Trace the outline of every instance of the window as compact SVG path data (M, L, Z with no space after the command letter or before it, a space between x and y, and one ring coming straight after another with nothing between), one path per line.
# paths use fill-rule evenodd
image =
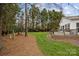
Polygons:
M70 29L70 24L68 24L68 29Z
M62 30L64 31L64 26L62 26Z
M64 30L64 26L61 26L60 30L63 31Z
M67 23L65 26L65 29L67 29Z
M79 23L76 24L77 32L79 32Z
M69 33L70 28L70 24L66 24L65 27L65 31L68 31Z
M79 27L79 23L77 23L77 27Z

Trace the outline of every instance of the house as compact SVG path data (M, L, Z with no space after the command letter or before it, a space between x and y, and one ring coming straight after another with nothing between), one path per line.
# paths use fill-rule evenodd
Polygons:
M69 16L67 17L62 17L62 18L59 25L60 25L60 31L63 32L69 32L71 34L79 34L79 16Z

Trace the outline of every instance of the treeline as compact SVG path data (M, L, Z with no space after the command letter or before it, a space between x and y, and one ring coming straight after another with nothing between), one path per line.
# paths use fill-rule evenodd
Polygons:
M13 33L14 31L15 26L16 28L16 17L17 13L21 10L20 9L18 4L12 4L4 3L6 4L2 3L0 5L0 35L3 34L1 35L5 35L9 33Z
M59 23L62 17L63 16L62 11L48 10L45 8L42 10L39 8L34 5L36 4L32 4L30 9L27 11L29 11L29 15L28 18L29 16L28 25L28 30L31 31L51 31L49 30L57 31L59 27Z
M28 31L36 31L34 32L43 31L51 31L52 29L53 32L58 30L59 26L59 23L62 17L63 16L62 11L48 10L45 8L42 10L39 8L34 5L36 4L32 4L31 7L32 8L27 9L25 6L25 13L23 10L22 12L19 4L13 4L15 3L11 4L6 4L8 3L4 4L0 4L0 36L2 34L3 35L7 35L5 34L11 33L18 32L19 35L19 32L25 32L26 28ZM27 15L24 15L25 14Z

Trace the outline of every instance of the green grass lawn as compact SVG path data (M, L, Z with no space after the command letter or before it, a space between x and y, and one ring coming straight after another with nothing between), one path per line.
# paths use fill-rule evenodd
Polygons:
M62 42L58 41L49 40L49 38L47 38L47 34L49 33L46 32L31 32L29 33L36 37L39 48L40 48L44 55L53 56L78 56L79 54L79 47L71 44L69 43Z

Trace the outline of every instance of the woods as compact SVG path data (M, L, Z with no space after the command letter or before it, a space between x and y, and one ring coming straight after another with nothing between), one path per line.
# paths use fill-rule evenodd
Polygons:
M9 34L9 33L13 33L14 32L14 28L16 25L16 15L20 10L18 4L0 4L0 11L1 9L0 16L0 34L4 35L2 36Z
M0 16L0 27L1 31L0 29L0 34L5 35L12 33L16 32L14 33L18 32L19 35L19 32L25 32L25 36L27 36L27 32L29 31L30 33L30 31L35 32L42 32L40 31L44 32L49 31L53 31L53 32L58 30L59 28L59 23L62 17L63 16L62 11L48 10L45 8L41 10L40 11L39 7L36 7L36 4L24 4L25 8L25 11L22 11L22 7L21 9L20 6L22 4L0 4L1 9Z
M27 27L29 27L29 31L43 31L41 32L49 31L53 29L55 32L59 27L59 23L60 21L63 16L62 11L48 10L45 8L41 10L37 7L36 8L35 4L32 4L30 9L29 10L30 14L29 12L30 16L29 14L30 19L29 17L30 24L31 25Z

